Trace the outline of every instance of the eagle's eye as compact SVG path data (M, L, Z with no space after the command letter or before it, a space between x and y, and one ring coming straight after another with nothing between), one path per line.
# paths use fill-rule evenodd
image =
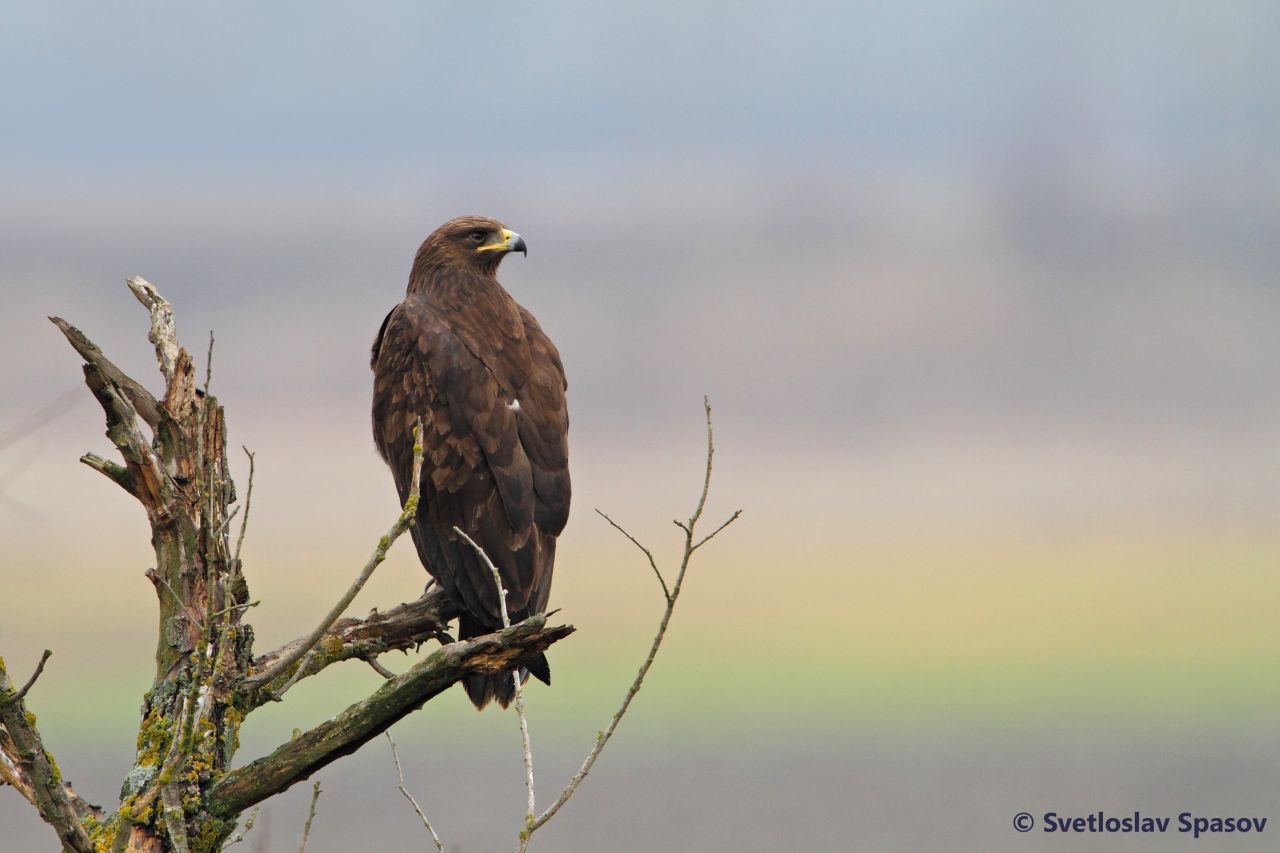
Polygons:
M483 230L475 230L470 232L467 236L469 240L477 244L482 243L488 234Z

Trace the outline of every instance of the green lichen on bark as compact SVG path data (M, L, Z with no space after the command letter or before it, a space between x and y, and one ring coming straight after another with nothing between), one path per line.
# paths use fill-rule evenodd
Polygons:
M241 620L251 599L238 558L231 553L227 528L235 492L227 464L225 415L214 397L196 390L192 357L177 343L172 308L146 281L134 278L129 287L151 313L151 336L166 387L160 400L113 365L91 341L64 320L52 319L85 360L85 381L106 415L108 438L120 452L124 466L89 454L81 460L125 488L143 506L150 524L155 562L149 573L158 602L155 676L142 704L134 762L122 784L118 811L86 814L83 801L53 803L63 811L62 823L43 806L40 813L57 829L69 849L107 853L128 849L217 853L233 831L243 810L356 749L470 671L499 671L570 633L572 627L549 628L537 617L499 636L477 637L436 652L327 723L299 735L262 761L230 770L240 742L239 731L249 713L297 678L312 676L336 662L416 647L429 637L441 637L458 606L440 591L365 619L340 618L363 583L417 514L418 495L412 494L357 583L311 635L253 661L253 630ZM34 762L46 787L61 789L61 772L43 747L23 747L23 760ZM414 434L416 493L423 450L419 425ZM10 728L35 727L35 715L16 716ZM253 682L255 670L272 678L267 684ZM69 821L74 843L66 843L69 809L77 812ZM6 679L0 701L13 693Z

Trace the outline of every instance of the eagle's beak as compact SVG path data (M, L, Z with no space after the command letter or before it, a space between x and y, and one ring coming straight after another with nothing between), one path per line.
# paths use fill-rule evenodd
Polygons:
M505 253L518 251L527 256L527 246L521 235L505 228L501 232L501 239L485 245L478 247L478 251L499 251Z
M503 229L502 234L504 241L504 246L508 252L514 252L518 251L527 256L527 246L522 236L508 229Z

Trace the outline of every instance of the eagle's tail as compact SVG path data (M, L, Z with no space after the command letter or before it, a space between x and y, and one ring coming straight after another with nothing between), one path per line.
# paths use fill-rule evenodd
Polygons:
M463 677L463 686L470 700L478 710L483 708L492 700L496 700L502 708L506 708L514 698L515 688L511 669L495 674L470 674ZM547 685L551 684L549 664L544 654L540 653L519 668L521 683L526 682L530 674ZM463 640L489 633L494 629L485 626L467 615L462 615L459 621L459 639Z

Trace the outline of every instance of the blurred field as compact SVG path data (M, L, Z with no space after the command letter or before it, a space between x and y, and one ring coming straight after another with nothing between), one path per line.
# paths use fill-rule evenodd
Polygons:
M1275 7L1129 2L1091 9L963 1L939 4L742 4L730 15L672 4L475 10L399 3L368 9L224 4L206 10L141 2L103 13L46 3L13 10L0 32L0 289L0 653L16 674L55 652L30 701L67 775L108 806L126 766L154 639L148 532L138 508L75 457L110 450L73 356L44 317L66 316L139 379L154 374L142 313L121 282L144 274L177 305L179 332L200 361L215 330L213 390L228 408L231 440L259 454L253 516L244 550L260 649L304 633L347 584L397 510L368 435L368 346L426 232L459 212L494 214L527 237L531 254L504 263L501 278L557 341L569 371L574 511L559 551L553 602L581 632L553 650L554 688L530 691L543 797L571 771L639 665L660 610L657 586L639 555L590 511L603 508L670 561L701 480L703 393L715 404L718 454L709 521L744 508L744 518L700 555L652 679L583 793L539 842L547 850L1108 850L1113 839L1018 835L1009 824L1015 811L1264 813L1275 804L1280 508L1280 121ZM522 803L514 721L447 695L398 726L411 783L451 841L451 853L505 847ZM381 743L328 770L313 851L346 850L375 823L390 850L422 842ZM377 679L356 665L308 682L248 723L244 760L345 706ZM357 611L417 597L425 577L408 548L399 548L356 604ZM0 790L0 851L46 850L50 841L30 810ZM295 849L307 802L301 789L272 804L261 834L270 851ZM1125 850L1264 850L1267 836L1192 842L1181 835L1123 839Z

